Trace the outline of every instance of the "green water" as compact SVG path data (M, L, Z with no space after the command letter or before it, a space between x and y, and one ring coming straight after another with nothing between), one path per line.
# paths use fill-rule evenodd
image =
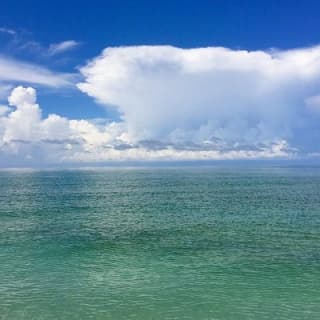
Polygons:
M64 171L0 171L0 319L194 319L198 320L207 319L320 319L320 167L259 166L254 168L217 166L210 168L175 168L119 169Z

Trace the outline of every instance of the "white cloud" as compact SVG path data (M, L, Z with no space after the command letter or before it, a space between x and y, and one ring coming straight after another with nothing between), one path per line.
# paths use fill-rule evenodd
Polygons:
M48 50L49 54L52 55L58 54L75 48L80 45L80 43L74 40L69 40L58 43L52 44L51 44Z
M219 47L188 49L182 49L169 46L138 46L128 47L108 48L80 70L85 80L77 85L81 90L94 98L108 108L112 106L118 109L128 130L127 134L132 141L153 141L158 148L168 146L187 152L194 149L195 157L207 153L214 158L213 152L234 152L234 157L244 153L261 151L265 148L270 151L272 145L284 145L279 141L286 141L286 147L298 148L301 153L313 152L318 149L320 134L319 119L306 108L306 98L320 95L320 47L305 48L285 51L255 51L235 50Z
M61 87L73 85L72 84L73 75L61 73L56 73L51 71L44 67L37 65L23 62L15 60L0 56L0 82L4 82L11 84L15 82L22 82L34 84L38 84L53 87Z
M8 99L10 107L4 106L0 108L0 166L9 166L13 164L31 164L35 165L52 163L79 162L92 162L114 160L177 160L238 159L290 157L293 153L284 139L253 148L234 147L233 149L219 141L215 144L210 141L199 143L190 142L180 143L164 143L160 141L146 140L137 140L129 135L127 123L123 122L90 121L86 120L71 120L52 113L47 117L43 119L41 109L36 102L36 92L34 88L18 86L12 91Z
M6 108L0 115L0 153L4 159L12 158L21 163L28 160L50 162L58 162L72 160L77 161L81 160L81 155L91 152L99 152L99 148L107 148L109 143L118 139L118 132L122 125L114 123L108 124L98 124L92 123L86 120L71 120L51 113L47 118L42 118L42 113L40 108L36 101L36 90L30 87L27 88L20 86L14 89L8 99L12 109ZM3 167L7 163L1 163L1 157L0 156L0 163Z
M316 47L285 51L266 52L262 51L238 51L221 48L181 49L168 46L140 46L136 47L109 48L80 70L85 80L77 86L107 108L116 108L121 114L121 122L109 122L105 119L98 121L74 120L52 114L43 119L41 109L36 100L36 92L34 88L17 87L10 93L8 106L0 106L0 165L4 166L13 163L31 163L92 162L114 160L183 160L287 158L320 154L318 142L320 138L320 47ZM69 83L68 75L53 73L43 68L10 60L4 60L0 56L0 81L7 86L1 94L7 93L10 88L8 83L20 81L53 86L63 86Z
M13 106L33 105L36 103L36 91L35 89L30 87L26 88L19 86L14 89L8 99L9 104Z

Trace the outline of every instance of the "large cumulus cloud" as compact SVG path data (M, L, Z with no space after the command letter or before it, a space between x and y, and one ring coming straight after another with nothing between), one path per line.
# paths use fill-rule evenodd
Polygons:
M182 49L169 46L136 46L128 47L108 48L80 70L85 80L77 85L80 89L108 108L117 108L127 128L130 139L136 142L147 141L149 148L164 148L168 146L181 150L212 150L224 152L251 150L252 151L271 149L275 144L279 145L285 142L286 148L301 154L306 154L318 151L320 110L320 47L315 47L284 51L255 51L235 50L219 47L188 49Z

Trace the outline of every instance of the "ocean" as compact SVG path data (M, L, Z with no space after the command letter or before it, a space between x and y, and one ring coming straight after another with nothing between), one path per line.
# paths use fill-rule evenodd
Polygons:
M320 166L271 165L267 163L259 165L219 165L192 167L107 168L72 170L0 170L0 319L87 319L142 320L193 319L197 320L304 319L320 319Z

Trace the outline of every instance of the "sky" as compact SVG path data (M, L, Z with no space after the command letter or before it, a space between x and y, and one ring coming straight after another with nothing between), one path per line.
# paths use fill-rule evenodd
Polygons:
M12 0L0 2L0 167L21 166L35 166L140 161L231 160L262 159L317 159L320 154L319 140L320 136L320 1L245 1L142 1L34 1Z

